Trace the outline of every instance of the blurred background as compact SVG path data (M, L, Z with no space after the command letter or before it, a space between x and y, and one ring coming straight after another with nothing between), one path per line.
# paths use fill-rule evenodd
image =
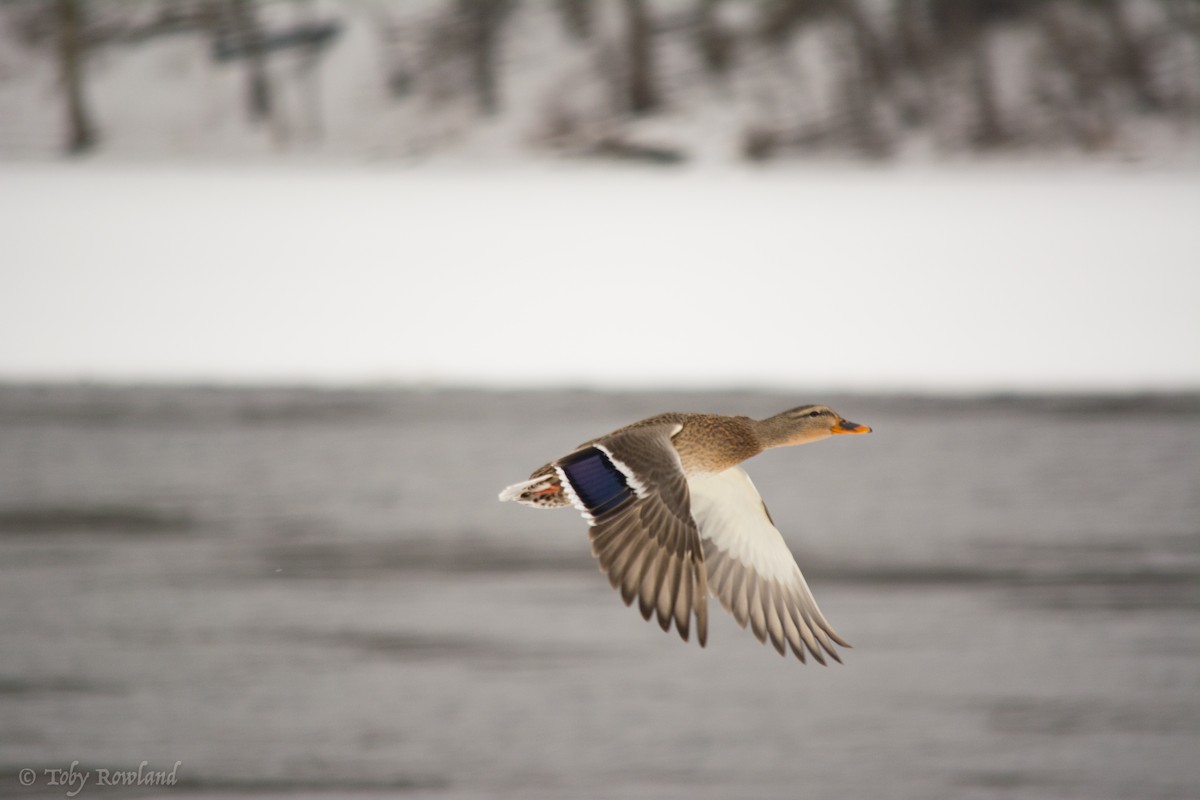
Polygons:
M1194 798L1200 795L1200 166L1200 3L1195 0L412 0L5 0L0 22L0 797L62 797L53 769L89 775L78 797L587 797ZM747 465L829 619L855 647L830 668L781 659L717 610L705 650L664 635L622 604L596 569L579 516L498 504L498 491L588 438L666 409L766 416L808 402L826 403L876 432L762 455ZM138 770L173 772L173 786L99 787L99 771Z
M1200 111L1200 10L1192 0L764 0L616 0L612 2L488 0L385 2L374 0L193 0L117 2L9 0L4 5L0 74L1 146L8 156L71 152L220 156L281 151L408 159L463 155L505 157L552 153L659 164L695 161L772 161L823 154L880 159L989 152L1098 154L1136 160L1184 150L1195 157Z

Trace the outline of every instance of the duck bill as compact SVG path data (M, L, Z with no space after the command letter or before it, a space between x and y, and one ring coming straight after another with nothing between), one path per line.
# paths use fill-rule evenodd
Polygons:
M867 426L848 421L843 419L838 422L831 430L833 434L863 434L872 432L871 428Z

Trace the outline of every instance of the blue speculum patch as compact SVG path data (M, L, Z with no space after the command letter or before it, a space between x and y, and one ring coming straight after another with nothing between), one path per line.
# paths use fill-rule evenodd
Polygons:
M559 464L579 499L593 516L598 516L616 507L634 494L623 475L603 452L595 448L588 448L580 453L570 456Z

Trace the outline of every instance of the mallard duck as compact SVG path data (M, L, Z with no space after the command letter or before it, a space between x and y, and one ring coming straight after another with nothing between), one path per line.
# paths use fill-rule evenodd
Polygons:
M593 554L627 606L637 599L642 616L648 621L654 616L665 633L673 624L684 641L688 641L693 617L700 646L707 641L707 596L710 591L744 629L748 623L760 642L770 641L782 656L790 649L803 663L806 649L822 665L826 654L840 662L835 644L850 647L825 620L795 560L746 472L738 464L770 448L806 444L836 435L869 433L872 428L847 421L826 405L804 405L765 419L692 413L666 413L636 422L583 444L570 453L537 469L529 479L508 487L498 497L541 508L576 506L588 522Z

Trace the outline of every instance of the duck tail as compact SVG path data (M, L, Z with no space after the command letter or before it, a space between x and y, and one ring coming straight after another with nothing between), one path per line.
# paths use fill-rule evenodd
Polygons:
M499 501L507 501L514 500L523 504L541 508L550 508L568 506L572 503L563 491L559 477L555 472L538 474L527 480L512 485L503 490L499 495Z

